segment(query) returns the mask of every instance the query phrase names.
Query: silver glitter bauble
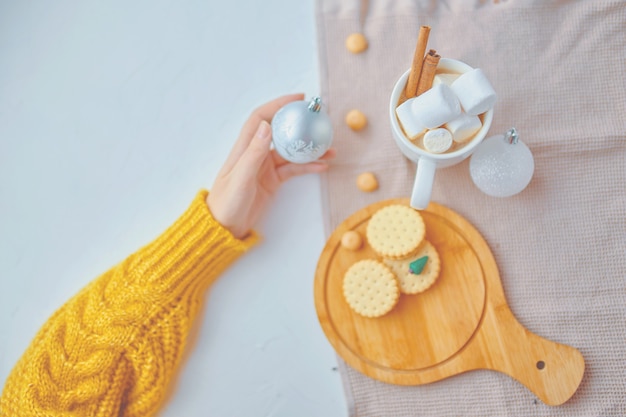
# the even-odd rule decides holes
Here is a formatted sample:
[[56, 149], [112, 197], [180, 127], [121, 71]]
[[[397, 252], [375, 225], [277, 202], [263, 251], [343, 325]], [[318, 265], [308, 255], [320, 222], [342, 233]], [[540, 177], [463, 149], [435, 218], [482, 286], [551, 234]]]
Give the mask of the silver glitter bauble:
[[271, 123], [274, 147], [283, 158], [294, 163], [307, 163], [317, 160], [330, 148], [333, 138], [332, 124], [329, 117], [322, 109], [322, 105], [320, 97], [314, 97], [310, 102], [300, 101], [291, 102], [283, 107], [275, 114]]
[[529, 184], [534, 172], [534, 159], [530, 150], [523, 142], [519, 141], [516, 130], [512, 128], [503, 135], [494, 136], [484, 140], [473, 153], [470, 162], [470, 174], [473, 181], [478, 188], [486, 194], [495, 197], [508, 197], [519, 193]]

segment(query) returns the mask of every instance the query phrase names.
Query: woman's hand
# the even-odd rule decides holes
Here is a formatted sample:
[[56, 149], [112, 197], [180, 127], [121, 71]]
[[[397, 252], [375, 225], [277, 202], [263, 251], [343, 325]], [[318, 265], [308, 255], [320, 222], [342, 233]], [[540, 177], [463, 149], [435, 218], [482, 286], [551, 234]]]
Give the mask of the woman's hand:
[[261, 106], [255, 110], [244, 124], [239, 137], [216, 179], [207, 199], [207, 203], [215, 219], [237, 238], [244, 238], [254, 226], [265, 208], [282, 183], [295, 176], [322, 172], [328, 168], [326, 161], [335, 156], [335, 149], [330, 149], [317, 161], [305, 164], [296, 164], [286, 161], [274, 150], [270, 150], [272, 135], [270, 122], [276, 112], [287, 103], [305, 99], [302, 93], [280, 97]]

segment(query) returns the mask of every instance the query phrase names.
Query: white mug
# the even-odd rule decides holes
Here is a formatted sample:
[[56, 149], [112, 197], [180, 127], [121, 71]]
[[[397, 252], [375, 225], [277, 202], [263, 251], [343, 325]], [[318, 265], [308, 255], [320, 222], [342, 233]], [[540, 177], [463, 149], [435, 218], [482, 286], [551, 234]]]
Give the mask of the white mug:
[[[469, 157], [486, 136], [491, 125], [493, 117], [493, 109], [488, 110], [482, 118], [483, 124], [468, 144], [453, 152], [438, 154], [427, 152], [411, 142], [404, 134], [395, 112], [401, 94], [405, 87], [410, 72], [410, 68], [402, 75], [393, 88], [390, 101], [389, 110], [392, 134], [399, 148], [405, 156], [417, 164], [416, 175], [411, 197], [410, 204], [413, 208], [424, 209], [428, 206], [431, 196], [435, 172], [437, 168], [448, 167], [459, 163]], [[474, 69], [468, 65], [457, 60], [441, 58], [438, 64], [438, 68], [444, 69], [448, 72], [463, 73]]]

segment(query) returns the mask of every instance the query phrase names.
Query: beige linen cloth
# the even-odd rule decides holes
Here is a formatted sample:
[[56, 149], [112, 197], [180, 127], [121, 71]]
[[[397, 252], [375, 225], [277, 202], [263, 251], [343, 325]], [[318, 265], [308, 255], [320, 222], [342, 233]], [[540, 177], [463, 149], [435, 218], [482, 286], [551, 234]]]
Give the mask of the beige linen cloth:
[[[489, 137], [514, 126], [535, 156], [535, 174], [528, 188], [516, 196], [501, 199], [484, 196], [472, 183], [467, 162], [437, 171], [432, 199], [462, 214], [483, 234], [496, 258], [509, 305], [522, 325], [539, 336], [580, 349], [586, 361], [586, 371], [579, 389], [571, 399], [559, 408], [545, 405], [523, 386], [504, 374], [488, 371], [473, 371], [435, 383], [412, 387], [396, 386], [367, 378], [338, 359], [351, 416], [568, 416], [626, 416], [626, 2], [622, 0], [556, 1], [502, 0], [498, 2], [457, 0], [441, 1], [316, 0], [322, 95], [334, 124], [338, 156], [322, 183], [327, 235], [351, 213], [376, 201], [410, 195], [416, 165], [403, 157], [392, 138], [387, 117], [389, 96], [396, 79], [410, 66], [420, 24], [432, 26], [428, 47], [436, 49], [443, 57], [456, 58], [485, 71], [499, 96]], [[356, 190], [355, 177], [364, 170], [374, 172], [379, 178], [380, 190], [367, 194]], [[369, 41], [369, 48], [363, 54], [350, 54], [344, 46], [347, 35], [362, 31]], [[344, 123], [345, 114], [356, 107], [369, 118], [368, 128], [354, 133]]]

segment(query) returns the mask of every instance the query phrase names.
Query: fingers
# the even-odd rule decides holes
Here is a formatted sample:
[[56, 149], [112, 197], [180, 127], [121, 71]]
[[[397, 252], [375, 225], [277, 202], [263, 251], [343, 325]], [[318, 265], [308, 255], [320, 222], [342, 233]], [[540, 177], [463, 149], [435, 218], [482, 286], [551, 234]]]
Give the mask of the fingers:
[[222, 169], [221, 173], [225, 173], [229, 172], [246, 150], [251, 141], [260, 122], [264, 120], [270, 122], [276, 112], [285, 105], [291, 102], [304, 99], [304, 94], [299, 93], [282, 96], [262, 105], [253, 111], [248, 119], [243, 126], [238, 139], [234, 145], [229, 156], [226, 161]]
[[254, 180], [256, 177], [262, 165], [267, 158], [270, 152], [270, 146], [272, 137], [270, 124], [263, 119], [258, 125], [256, 132], [252, 135], [252, 139], [241, 157], [236, 164], [236, 168], [238, 172], [240, 171], [246, 180]]
[[329, 165], [325, 162], [313, 162], [306, 164], [298, 164], [288, 163], [279, 167], [277, 171], [278, 176], [281, 182], [284, 182], [293, 177], [313, 173], [319, 173], [327, 170]]
[[337, 153], [336, 149], [334, 148], [329, 148], [320, 159], [321, 160], [330, 160], [335, 158]]

